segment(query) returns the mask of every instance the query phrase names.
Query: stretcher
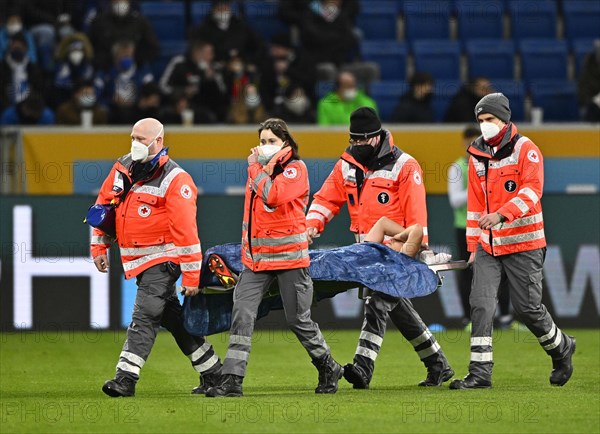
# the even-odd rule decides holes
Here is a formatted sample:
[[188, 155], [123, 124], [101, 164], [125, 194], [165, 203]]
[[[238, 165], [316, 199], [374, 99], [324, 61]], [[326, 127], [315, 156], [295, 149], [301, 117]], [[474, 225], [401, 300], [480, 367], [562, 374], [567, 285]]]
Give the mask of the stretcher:
[[[381, 292], [390, 296], [410, 298], [426, 296], [432, 293], [441, 286], [443, 277], [440, 273], [444, 271], [463, 269], [467, 266], [466, 261], [452, 261], [430, 265], [397, 252], [384, 245], [376, 243], [362, 243], [331, 249], [309, 250], [310, 262], [309, 272], [313, 281], [314, 288], [313, 299], [317, 302], [356, 287]], [[233, 305], [233, 290], [239, 274], [243, 268], [241, 260], [241, 247], [239, 243], [231, 243], [213, 247], [205, 252], [200, 279], [201, 293], [194, 297], [187, 297], [184, 301], [183, 308], [184, 326], [189, 333], [201, 336], [206, 336], [228, 330], [231, 323], [231, 313]], [[260, 304], [257, 319], [266, 316], [270, 310], [283, 308], [276, 279]], [[365, 291], [359, 291], [359, 295]]]

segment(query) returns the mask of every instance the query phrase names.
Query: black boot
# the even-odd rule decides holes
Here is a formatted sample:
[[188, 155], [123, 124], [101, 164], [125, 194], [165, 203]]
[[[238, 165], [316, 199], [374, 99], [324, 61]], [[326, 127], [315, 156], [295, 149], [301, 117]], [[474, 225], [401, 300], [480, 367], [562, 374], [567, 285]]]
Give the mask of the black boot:
[[456, 379], [451, 382], [449, 388], [452, 389], [470, 389], [491, 388], [492, 386], [491, 379], [487, 380], [476, 376], [470, 373], [462, 379]]
[[566, 384], [569, 380], [573, 372], [572, 357], [576, 349], [576, 342], [575, 337], [569, 336], [571, 343], [569, 350], [567, 352], [566, 356], [561, 359], [553, 359], [553, 368], [550, 377], [550, 384], [557, 386], [562, 386]]
[[346, 380], [353, 385], [353, 389], [368, 389], [370, 382], [371, 378], [367, 376], [367, 375], [361, 367], [355, 364], [346, 364], [343, 368], [343, 375]]
[[317, 368], [319, 381], [317, 388], [315, 389], [315, 393], [319, 394], [324, 393], [328, 393], [332, 394], [337, 392], [338, 386], [338, 381], [343, 375], [343, 367], [333, 359], [329, 353], [319, 358], [312, 360], [313, 365]]
[[219, 366], [219, 369], [211, 373], [207, 373], [200, 375], [200, 384], [192, 390], [191, 394], [204, 394], [212, 387], [219, 385], [221, 380], [221, 369]]
[[243, 396], [243, 392], [242, 387], [243, 377], [237, 375], [229, 374], [223, 374], [221, 378], [220, 384], [217, 385], [208, 389], [205, 394], [208, 397], [239, 397]]
[[439, 386], [450, 379], [454, 376], [454, 372], [448, 364], [443, 362], [439, 362], [427, 367], [427, 375], [426, 379], [418, 383], [418, 386], [426, 387], [433, 386]]
[[117, 376], [115, 379], [106, 381], [102, 388], [102, 391], [109, 396], [114, 397], [127, 397], [135, 395], [135, 390], [136, 380], [133, 379], [127, 376]]

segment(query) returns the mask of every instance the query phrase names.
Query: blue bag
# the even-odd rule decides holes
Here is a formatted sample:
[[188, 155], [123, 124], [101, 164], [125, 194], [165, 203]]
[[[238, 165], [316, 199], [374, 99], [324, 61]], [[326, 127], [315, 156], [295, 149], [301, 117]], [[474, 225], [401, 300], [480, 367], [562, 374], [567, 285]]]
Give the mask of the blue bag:
[[116, 225], [115, 221], [116, 217], [116, 210], [114, 204], [94, 204], [88, 210], [84, 222], [95, 228], [102, 230], [106, 234], [116, 239]]

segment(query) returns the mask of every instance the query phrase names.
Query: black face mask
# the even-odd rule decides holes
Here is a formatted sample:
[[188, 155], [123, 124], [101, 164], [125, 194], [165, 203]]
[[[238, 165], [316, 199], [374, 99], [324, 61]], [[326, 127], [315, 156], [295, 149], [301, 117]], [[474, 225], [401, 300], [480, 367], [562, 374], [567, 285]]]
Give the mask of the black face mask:
[[10, 53], [12, 59], [16, 62], [22, 62], [25, 57], [25, 51], [24, 51], [20, 49], [13, 49]]
[[372, 145], [367, 144], [365, 145], [353, 145], [349, 152], [360, 164], [366, 165], [372, 158], [376, 149]]

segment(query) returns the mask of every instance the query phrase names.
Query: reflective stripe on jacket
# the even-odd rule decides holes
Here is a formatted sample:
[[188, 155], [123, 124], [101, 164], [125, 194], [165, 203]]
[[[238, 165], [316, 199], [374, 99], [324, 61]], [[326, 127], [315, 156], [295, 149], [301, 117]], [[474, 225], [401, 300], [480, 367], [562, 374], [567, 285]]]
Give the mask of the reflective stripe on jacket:
[[[519, 135], [515, 125], [511, 126], [494, 157], [489, 154], [489, 148], [480, 138], [473, 143], [468, 151], [472, 155], [469, 161], [469, 182], [467, 206], [467, 239], [468, 251], [474, 252], [478, 243], [490, 254], [496, 256], [538, 249], [546, 246], [542, 208], [540, 200], [542, 196], [544, 176], [542, 155], [539, 149], [529, 138]], [[481, 230], [478, 225], [478, 221], [483, 215], [496, 212], [506, 217], [506, 221], [495, 225], [491, 230]]]
[[[304, 268], [309, 266], [308, 245], [306, 234], [305, 214], [308, 202], [309, 186], [307, 168], [302, 160], [289, 160], [291, 153], [286, 161], [270, 176], [265, 172], [260, 164], [256, 163], [248, 167], [248, 182], [245, 195], [245, 206], [242, 227], [242, 261], [245, 266], [254, 271], [259, 271]], [[274, 158], [278, 158], [278, 153]]]
[[[307, 226], [316, 228], [319, 232], [323, 232], [325, 226], [340, 210], [344, 203], [347, 203], [351, 220], [350, 229], [362, 241], [374, 225], [383, 215], [405, 227], [419, 223], [423, 228], [424, 235], [423, 243], [428, 243], [426, 197], [420, 165], [413, 157], [394, 146], [391, 134], [387, 131], [379, 152], [379, 159], [387, 158], [388, 163], [376, 170], [370, 170], [358, 162], [346, 151], [342, 155], [319, 191], [315, 194], [307, 216]], [[365, 175], [360, 192], [357, 183], [357, 171], [362, 171]]]
[[[182, 285], [198, 287], [202, 257], [201, 247], [197, 232], [196, 213], [197, 189], [190, 175], [165, 155], [159, 159], [159, 167], [150, 180], [139, 182], [133, 186], [123, 202], [116, 207], [116, 225], [117, 241], [120, 248], [124, 271], [127, 279], [134, 277], [152, 266], [169, 261], [179, 264], [182, 272]], [[130, 153], [117, 161], [101, 187], [96, 203], [106, 204], [119, 197], [125, 182], [131, 182], [129, 171], [132, 162]], [[98, 229], [94, 229], [91, 240], [91, 250], [93, 258], [105, 253], [113, 240]]]

